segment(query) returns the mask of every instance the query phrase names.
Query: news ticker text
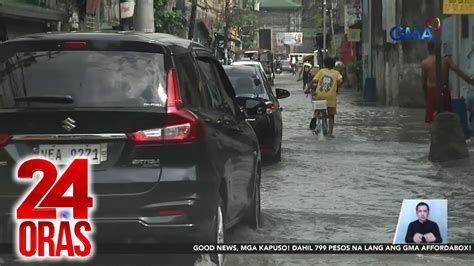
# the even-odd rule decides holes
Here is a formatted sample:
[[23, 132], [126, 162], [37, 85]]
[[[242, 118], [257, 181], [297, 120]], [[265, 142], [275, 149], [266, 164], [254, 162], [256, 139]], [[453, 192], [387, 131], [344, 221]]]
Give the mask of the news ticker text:
[[[96, 243], [96, 250], [95, 254], [222, 254], [324, 254], [473, 254], [473, 244], [300, 244], [207, 244], [104, 244]], [[13, 253], [13, 244], [0, 244], [0, 253]]]

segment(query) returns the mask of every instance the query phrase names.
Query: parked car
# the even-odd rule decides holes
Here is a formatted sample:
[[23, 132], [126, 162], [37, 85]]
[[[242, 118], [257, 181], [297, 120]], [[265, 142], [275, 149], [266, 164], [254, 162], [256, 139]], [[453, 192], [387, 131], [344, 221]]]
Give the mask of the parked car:
[[270, 85], [274, 85], [275, 74], [274, 57], [273, 53], [271, 50], [259, 48], [252, 48], [240, 50], [237, 54], [237, 59], [242, 60], [248, 58], [248, 59], [260, 62], [264, 70], [264, 72], [268, 78]]
[[264, 77], [264, 73], [257, 68], [246, 66], [223, 66], [234, 88], [236, 95], [242, 99], [263, 99], [265, 102], [265, 106], [245, 106], [249, 109], [254, 110], [249, 116], [249, 121], [253, 127], [257, 135], [259, 142], [262, 155], [267, 156], [273, 161], [281, 161], [282, 132], [282, 108], [278, 100], [284, 98], [289, 97], [290, 93], [286, 90], [282, 89], [276, 89], [276, 98], [268, 82]]
[[275, 74], [271, 74], [270, 76], [266, 73], [264, 68], [261, 63], [261, 62], [249, 60], [239, 60], [241, 61], [236, 61], [232, 63], [232, 65], [239, 66], [251, 66], [258, 69], [262, 72], [264, 77], [268, 82], [269, 84], [273, 84], [273, 81], [275, 77], [273, 75]]
[[[166, 34], [150, 33], [62, 33], [30, 35], [5, 42], [0, 45], [0, 175], [0, 218], [9, 220], [12, 207], [24, 190], [12, 177], [17, 162], [30, 155], [47, 158], [62, 166], [79, 151], [90, 150], [89, 160], [93, 177], [91, 186], [96, 196], [94, 218], [96, 241], [139, 243], [146, 242], [223, 242], [225, 230], [243, 220], [254, 229], [260, 226], [260, 198], [261, 156], [256, 135], [239, 105], [266, 104], [258, 99], [237, 99], [233, 87], [219, 62], [200, 44]], [[222, 256], [213, 256], [213, 260], [222, 260]], [[11, 239], [0, 239], [8, 244]], [[1, 238], [13, 234], [0, 234]]]

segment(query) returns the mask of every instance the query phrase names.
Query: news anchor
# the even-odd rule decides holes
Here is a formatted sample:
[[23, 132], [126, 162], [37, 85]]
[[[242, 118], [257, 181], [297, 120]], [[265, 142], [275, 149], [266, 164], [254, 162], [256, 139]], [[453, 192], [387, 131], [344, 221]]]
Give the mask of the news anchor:
[[442, 243], [442, 239], [441, 237], [439, 228], [436, 222], [434, 222], [428, 219], [429, 213], [429, 205], [423, 202], [417, 203], [416, 210], [418, 220], [411, 222], [408, 227], [407, 232], [405, 239], [405, 243]]

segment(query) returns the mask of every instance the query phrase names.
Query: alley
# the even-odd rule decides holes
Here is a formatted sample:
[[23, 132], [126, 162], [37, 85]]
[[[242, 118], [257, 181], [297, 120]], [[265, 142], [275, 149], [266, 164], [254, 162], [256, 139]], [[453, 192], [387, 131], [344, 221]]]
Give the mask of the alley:
[[[380, 243], [392, 243], [403, 199], [430, 198], [448, 199], [449, 243], [469, 242], [473, 237], [474, 205], [474, 159], [442, 165], [430, 163], [427, 158], [430, 138], [429, 129], [423, 122], [424, 114], [423, 109], [408, 109], [388, 107], [374, 107], [364, 106], [359, 93], [352, 90], [343, 90], [339, 97], [334, 140], [315, 137], [308, 128], [311, 112], [310, 99], [304, 96], [301, 87], [290, 74], [283, 74], [277, 77], [275, 88], [285, 88], [291, 91], [291, 97], [280, 101], [284, 109], [283, 158], [281, 163], [268, 165], [263, 169], [262, 182], [262, 208], [265, 226], [257, 232], [241, 226], [226, 236], [229, 242], [269, 242]], [[372, 255], [368, 256], [296, 255], [228, 255], [227, 265], [301, 265], [355, 263], [360, 264], [377, 263], [403, 264], [408, 262], [422, 264], [429, 263], [444, 265], [451, 263], [467, 264], [470, 257], [449, 256], [430, 256]], [[471, 155], [474, 150], [470, 147]]]

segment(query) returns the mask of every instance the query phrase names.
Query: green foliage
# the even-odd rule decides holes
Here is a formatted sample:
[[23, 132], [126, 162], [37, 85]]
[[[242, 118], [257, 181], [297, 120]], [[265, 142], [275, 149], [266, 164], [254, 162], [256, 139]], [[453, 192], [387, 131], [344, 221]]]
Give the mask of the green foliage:
[[241, 30], [242, 40], [243, 44], [243, 48], [249, 48], [253, 46], [255, 39], [255, 33], [258, 27], [258, 15], [254, 8], [255, 8], [255, 0], [248, 2], [246, 7], [241, 9], [236, 9], [232, 10], [231, 17], [231, 26], [235, 27], [239, 27]]
[[348, 69], [349, 73], [353, 75], [354, 80], [352, 81], [359, 89], [362, 88], [362, 75], [363, 69], [362, 61], [359, 60], [354, 63], [350, 63], [348, 66]]
[[180, 12], [172, 11], [168, 11], [167, 8], [168, 0], [154, 0], [154, 8], [155, 30], [157, 32], [161, 32], [173, 34], [177, 34], [185, 28], [187, 23], [185, 16]]
[[358, 60], [360, 61], [358, 61], [354, 63], [349, 64], [348, 67], [349, 72], [354, 74], [358, 76], [362, 73], [362, 61]]

